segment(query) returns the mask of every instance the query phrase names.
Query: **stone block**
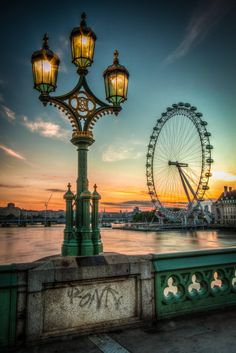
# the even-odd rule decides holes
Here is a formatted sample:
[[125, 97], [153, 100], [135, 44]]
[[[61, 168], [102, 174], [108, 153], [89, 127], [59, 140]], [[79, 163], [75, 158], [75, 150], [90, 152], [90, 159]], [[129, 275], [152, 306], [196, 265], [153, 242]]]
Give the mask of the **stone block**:
[[43, 292], [40, 292], [36, 293], [31, 293], [28, 295], [27, 312], [27, 323], [26, 332], [27, 340], [30, 341], [36, 340], [40, 339], [41, 333], [42, 335], [43, 325], [43, 305], [42, 298]]
[[44, 324], [43, 329], [43, 333], [63, 332], [66, 330], [77, 329], [86, 326], [91, 326], [115, 320], [127, 320], [136, 317], [137, 311], [137, 304], [136, 278], [128, 278], [128, 279], [109, 281], [84, 283], [53, 289], [47, 289], [43, 294], [43, 298], [44, 316], [43, 320]]
[[141, 319], [146, 321], [150, 321], [151, 322], [155, 317], [155, 306], [154, 289], [153, 280], [151, 279], [144, 279], [140, 281], [141, 283], [141, 302], [142, 308]]
[[50, 283], [54, 282], [55, 278], [54, 277], [54, 270], [52, 269], [48, 269], [38, 268], [28, 272], [28, 291], [31, 292], [37, 292], [42, 290], [42, 287], [43, 283]]

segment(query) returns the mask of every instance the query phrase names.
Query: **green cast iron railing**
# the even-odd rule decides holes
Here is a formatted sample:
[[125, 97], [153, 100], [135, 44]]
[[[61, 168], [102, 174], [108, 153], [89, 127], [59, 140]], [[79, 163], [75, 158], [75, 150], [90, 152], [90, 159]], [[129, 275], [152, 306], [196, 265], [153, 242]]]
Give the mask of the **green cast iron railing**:
[[153, 259], [155, 271], [155, 297], [156, 313], [157, 319], [165, 318], [198, 311], [206, 311], [217, 308], [236, 305], [236, 249], [231, 249], [193, 251], [193, 252], [167, 254], [155, 254]]

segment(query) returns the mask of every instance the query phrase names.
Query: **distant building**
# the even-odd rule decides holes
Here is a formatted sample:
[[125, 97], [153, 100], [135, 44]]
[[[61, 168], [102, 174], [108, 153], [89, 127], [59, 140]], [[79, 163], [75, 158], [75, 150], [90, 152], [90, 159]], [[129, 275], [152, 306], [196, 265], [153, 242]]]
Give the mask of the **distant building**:
[[[33, 217], [44, 218], [45, 216], [45, 210], [41, 210], [37, 211], [33, 210], [22, 210], [22, 213], [28, 217], [35, 218]], [[47, 217], [49, 218], [53, 218], [55, 219], [60, 218], [64, 218], [65, 216], [65, 211], [63, 210], [47, 210]]]
[[140, 207], [135, 207], [133, 210], [133, 211], [128, 212], [127, 209], [124, 213], [121, 209], [119, 212], [106, 212], [105, 210], [99, 213], [99, 217], [101, 222], [108, 223], [116, 221], [121, 222], [127, 222], [132, 221], [134, 215], [138, 214], [142, 212], [139, 208]]
[[9, 216], [10, 215], [14, 215], [12, 216], [18, 217], [20, 214], [21, 210], [18, 206], [17, 208], [14, 203], [9, 203], [8, 202], [7, 207], [0, 207], [0, 216], [5, 217]]
[[224, 190], [218, 199], [212, 206], [212, 213], [214, 214], [215, 222], [220, 224], [227, 225], [236, 225], [236, 190], [232, 190], [232, 187], [230, 187], [224, 186]]
[[132, 214], [133, 212], [133, 215], [140, 214], [142, 211], [138, 208], [140, 207], [135, 206], [137, 207], [134, 207]]
[[106, 212], [100, 212], [99, 215], [100, 219], [104, 222], [111, 222], [121, 220], [123, 219], [123, 213], [121, 212], [108, 212], [104, 211]]
[[[18, 207], [16, 207], [14, 203], [8, 203], [6, 207], [0, 207], [0, 217], [4, 218], [9, 216], [12, 215], [17, 218], [31, 219], [36, 218], [44, 218], [45, 216], [45, 210], [30, 210], [22, 209]], [[61, 219], [65, 217], [65, 211], [63, 210], [47, 210], [47, 216], [48, 218]]]

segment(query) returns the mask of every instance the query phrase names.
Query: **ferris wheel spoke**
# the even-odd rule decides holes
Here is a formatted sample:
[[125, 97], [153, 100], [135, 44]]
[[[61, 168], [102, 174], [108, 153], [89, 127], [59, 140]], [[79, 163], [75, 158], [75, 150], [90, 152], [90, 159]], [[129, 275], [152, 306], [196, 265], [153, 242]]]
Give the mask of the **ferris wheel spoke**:
[[[185, 130], [185, 134], [182, 139], [182, 150], [181, 148], [182, 152], [187, 146], [188, 148], [195, 145], [193, 142], [193, 139], [195, 139], [194, 131], [195, 132], [192, 126], [191, 125], [191, 130], [186, 128]], [[198, 142], [197, 140], [196, 142]]]
[[[199, 145], [200, 139], [196, 138], [193, 138], [192, 135], [188, 135], [186, 138], [184, 136], [182, 141], [181, 151], [188, 150], [193, 148], [200, 147]], [[184, 139], [185, 138], [185, 141]]]
[[194, 157], [194, 159], [201, 159], [201, 158], [200, 154], [198, 150], [197, 150], [193, 152], [191, 151], [190, 151], [183, 156], [182, 155], [181, 161], [186, 160], [189, 158], [191, 161]]
[[185, 120], [181, 119], [182, 118], [178, 116], [178, 118], [181, 123], [181, 130], [177, 131], [176, 130], [176, 134], [178, 137], [176, 146], [177, 158], [179, 158], [179, 154], [180, 154], [182, 148], [183, 138], [185, 136], [186, 128], [185, 124]]
[[193, 150], [199, 149], [199, 144], [196, 140], [195, 144], [197, 145], [193, 144], [193, 140], [190, 138], [186, 139], [186, 140], [182, 142], [182, 146], [180, 151], [180, 155], [186, 155], [186, 153], [191, 154]]
[[181, 155], [184, 154], [186, 155], [187, 154], [200, 153], [201, 151], [201, 146], [199, 144], [200, 141], [192, 141], [191, 144], [186, 141], [185, 143], [186, 143], [184, 150], [183, 147], [180, 152]]

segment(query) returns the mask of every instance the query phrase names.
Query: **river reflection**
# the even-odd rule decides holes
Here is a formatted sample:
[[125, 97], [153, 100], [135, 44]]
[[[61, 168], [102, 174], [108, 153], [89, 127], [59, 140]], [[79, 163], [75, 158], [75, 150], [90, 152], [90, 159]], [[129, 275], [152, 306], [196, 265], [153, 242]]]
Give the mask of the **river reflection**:
[[[102, 235], [105, 252], [113, 252], [127, 254], [141, 254], [171, 252], [185, 251], [208, 248], [220, 248], [236, 246], [236, 232], [228, 231], [217, 231], [213, 230], [195, 231], [186, 231], [172, 230], [155, 232], [135, 231], [126, 231], [115, 229], [102, 229]], [[60, 225], [46, 228], [42, 226], [38, 226], [22, 228], [0, 228], [0, 263], [19, 263], [33, 261], [43, 257], [59, 254], [61, 250], [61, 246], [63, 238], [63, 230], [64, 226]]]

